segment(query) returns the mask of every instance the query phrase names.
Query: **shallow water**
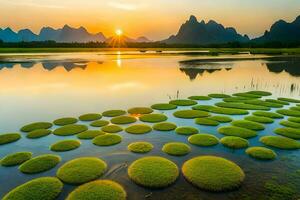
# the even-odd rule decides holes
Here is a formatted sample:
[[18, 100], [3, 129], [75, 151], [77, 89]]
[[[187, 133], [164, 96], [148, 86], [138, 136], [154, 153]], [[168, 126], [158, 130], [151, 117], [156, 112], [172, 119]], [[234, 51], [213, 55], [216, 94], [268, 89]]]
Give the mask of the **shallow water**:
[[[17, 131], [23, 124], [36, 121], [51, 121], [59, 117], [76, 116], [90, 112], [102, 112], [109, 109], [125, 109], [135, 106], [149, 106], [154, 103], [165, 102], [178, 97], [183, 98], [193, 95], [205, 95], [211, 93], [232, 93], [253, 90], [265, 90], [273, 93], [273, 98], [281, 96], [298, 98], [300, 94], [300, 62], [298, 58], [264, 58], [245, 55], [237, 56], [240, 60], [233, 60], [231, 56], [227, 56], [218, 61], [218, 57], [204, 57], [177, 55], [142, 55], [138, 53], [126, 54], [120, 53], [100, 53], [56, 54], [36, 55], [6, 55], [0, 58], [0, 118], [1, 122], [0, 131], [5, 132]], [[266, 162], [254, 160], [245, 155], [244, 150], [231, 150], [220, 145], [208, 148], [192, 146], [192, 151], [189, 155], [182, 157], [168, 156], [160, 151], [164, 143], [172, 141], [180, 141], [187, 142], [187, 137], [178, 135], [173, 132], [160, 132], [154, 131], [144, 135], [132, 135], [122, 132], [123, 140], [121, 144], [109, 147], [96, 147], [89, 141], [83, 141], [80, 148], [70, 152], [58, 153], [63, 160], [57, 167], [49, 171], [35, 175], [25, 175], [19, 172], [17, 167], [4, 168], [0, 166], [0, 197], [13, 188], [33, 178], [44, 176], [54, 176], [58, 167], [66, 161], [80, 156], [98, 156], [108, 163], [109, 168], [104, 177], [121, 183], [127, 191], [129, 199], [159, 199], [265, 199], [266, 192], [264, 185], [266, 181], [274, 180], [281, 184], [292, 183], [294, 187], [300, 188], [299, 172], [300, 164], [299, 151], [274, 150], [279, 155], [276, 161]], [[161, 155], [175, 162], [179, 167], [188, 159], [198, 155], [218, 155], [234, 161], [242, 167], [246, 174], [246, 178], [241, 188], [235, 191], [223, 193], [210, 193], [197, 189], [184, 180], [182, 176], [171, 186], [162, 190], [153, 190], [145, 189], [136, 185], [129, 180], [126, 173], [126, 166], [136, 159], [145, 155], [133, 154], [127, 151], [127, 146], [131, 141], [150, 141], [155, 147], [153, 151], [146, 155]], [[60, 139], [74, 138], [76, 136], [62, 137], [51, 135], [40, 139], [30, 140], [25, 137], [15, 143], [0, 146], [0, 156], [3, 157], [9, 153], [24, 150], [33, 152], [34, 156], [45, 153], [51, 153], [49, 145]], [[211, 133], [220, 138], [223, 136], [216, 132], [217, 127], [195, 125], [193, 120], [176, 119], [172, 115], [173, 111], [166, 111], [170, 121], [174, 122], [178, 125], [192, 125], [199, 128], [203, 132]], [[260, 136], [274, 134], [272, 130], [277, 127], [279, 120], [268, 126], [265, 130], [259, 132], [259, 136], [249, 140], [251, 146], [261, 145], [258, 140]], [[65, 185], [64, 190], [58, 199], [63, 199], [75, 187]], [[213, 104], [219, 101], [215, 99], [210, 101], [201, 101], [200, 104]], [[235, 120], [245, 116], [235, 116]], [[299, 190], [294, 196], [299, 198]], [[201, 61], [196, 60], [200, 58], [205, 59]]]

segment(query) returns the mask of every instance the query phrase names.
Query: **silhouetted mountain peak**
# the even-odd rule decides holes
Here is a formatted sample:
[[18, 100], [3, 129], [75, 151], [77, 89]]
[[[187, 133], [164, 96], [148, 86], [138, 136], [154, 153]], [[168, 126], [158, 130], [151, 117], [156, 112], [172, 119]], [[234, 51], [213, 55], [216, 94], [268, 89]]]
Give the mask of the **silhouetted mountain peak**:
[[193, 23], [198, 23], [198, 22], [197, 18], [193, 15], [191, 15], [188, 21], [188, 22]]

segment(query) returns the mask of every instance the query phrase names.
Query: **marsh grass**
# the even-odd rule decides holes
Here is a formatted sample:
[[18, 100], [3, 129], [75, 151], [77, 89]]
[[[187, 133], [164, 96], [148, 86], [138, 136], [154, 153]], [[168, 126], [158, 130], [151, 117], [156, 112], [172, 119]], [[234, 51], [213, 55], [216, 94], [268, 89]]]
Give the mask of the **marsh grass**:
[[282, 115], [296, 117], [300, 117], [300, 111], [295, 110], [283, 109], [279, 109], [281, 110], [277, 110], [276, 112]]
[[218, 144], [219, 143], [219, 139], [215, 136], [210, 134], [199, 133], [201, 134], [195, 134], [189, 137], [188, 139], [189, 143], [194, 144], [192, 145], [203, 146], [213, 146]]
[[214, 93], [207, 95], [212, 98], [223, 98], [221, 99], [226, 98], [232, 97], [230, 95], [217, 93]]
[[273, 108], [281, 108], [285, 105], [282, 104], [274, 103], [273, 102], [269, 102], [262, 100], [246, 100], [248, 101], [244, 101], [244, 103], [253, 105], [257, 105]]
[[31, 159], [32, 155], [32, 153], [30, 152], [15, 152], [17, 153], [13, 153], [8, 155], [1, 159], [0, 163], [2, 166], [6, 166], [6, 167], [19, 165], [30, 159]]
[[286, 98], [280, 97], [282, 98], [278, 98], [278, 100], [287, 102], [292, 103], [300, 103], [300, 100], [291, 98]]
[[289, 105], [289, 102], [277, 100], [275, 99], [265, 99], [266, 102], [277, 103], [275, 104]]
[[280, 122], [280, 125], [287, 127], [299, 129], [300, 127], [300, 123], [294, 122], [284, 120]]
[[208, 119], [216, 121], [220, 123], [228, 123], [232, 121], [232, 118], [228, 116], [216, 115], [214, 116], [208, 117]]
[[296, 123], [300, 123], [300, 117], [290, 117], [289, 116], [288, 121]]
[[244, 93], [236, 93], [231, 96], [234, 96], [243, 97], [255, 99], [261, 98], [261, 95], [257, 95], [252, 93], [246, 92]]
[[254, 91], [250, 91], [246, 93], [260, 96], [270, 96], [273, 94], [271, 92], [265, 91], [260, 91], [256, 90]]

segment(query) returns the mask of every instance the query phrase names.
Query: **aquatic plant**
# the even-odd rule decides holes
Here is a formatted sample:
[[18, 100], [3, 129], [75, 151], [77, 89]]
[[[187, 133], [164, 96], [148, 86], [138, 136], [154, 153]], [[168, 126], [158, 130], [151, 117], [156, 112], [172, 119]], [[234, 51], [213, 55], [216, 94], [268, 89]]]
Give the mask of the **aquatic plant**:
[[72, 124], [74, 124], [78, 122], [78, 119], [71, 117], [63, 117], [65, 118], [60, 118], [53, 121], [53, 125], [54, 124], [58, 126], [62, 126]]
[[291, 98], [286, 98], [280, 97], [282, 98], [278, 98], [278, 100], [287, 102], [292, 103], [300, 103], [300, 100]]
[[147, 142], [134, 142], [130, 144], [129, 144], [127, 148], [128, 148], [129, 151], [136, 153], [146, 153], [150, 152], [153, 148], [153, 145], [151, 143]]
[[293, 110], [283, 109], [279, 109], [281, 110], [277, 110], [276, 112], [282, 115], [296, 117], [300, 117], [300, 111]]
[[66, 125], [58, 128], [53, 131], [53, 134], [56, 135], [61, 136], [65, 136], [74, 135], [85, 131], [89, 129], [88, 128], [86, 125], [76, 124], [69, 124], [71, 125]]
[[97, 120], [92, 122], [91, 121], [90, 126], [95, 127], [101, 127], [105, 126], [109, 124], [109, 121], [103, 120]]
[[215, 105], [220, 107], [229, 108], [241, 109], [250, 110], [270, 110], [270, 108], [268, 107], [257, 105], [248, 104], [242, 103], [238, 103], [234, 102], [236, 103], [226, 102], [218, 102], [220, 103], [216, 103]]
[[105, 132], [98, 130], [88, 130], [83, 132], [82, 132], [78, 134], [77, 133], [77, 138], [82, 139], [92, 139], [98, 136], [106, 134]]
[[52, 123], [46, 122], [34, 122], [36, 123], [31, 123], [24, 126], [20, 129], [23, 132], [28, 132], [38, 129], [48, 129], [52, 127], [53, 125]]
[[277, 157], [276, 153], [272, 150], [264, 147], [249, 147], [251, 148], [246, 149], [246, 153], [250, 156], [257, 159], [264, 160], [273, 160]]
[[220, 141], [220, 143], [227, 147], [234, 149], [238, 149], [245, 148], [249, 146], [249, 144], [248, 140], [245, 139], [240, 137], [232, 136], [227, 136], [223, 137]]
[[157, 103], [159, 104], [155, 104], [151, 106], [152, 109], [159, 110], [172, 110], [177, 108], [177, 106], [172, 104], [166, 103]]
[[237, 97], [232, 97], [224, 98], [223, 101], [226, 102], [235, 102], [242, 103], [249, 100], [253, 100], [253, 98], [246, 97], [242, 97], [236, 96]]
[[300, 117], [290, 117], [289, 116], [288, 121], [298, 123], [300, 123]]
[[197, 103], [196, 101], [188, 99], [178, 99], [174, 100], [172, 100], [168, 103], [175, 105], [180, 106], [189, 106], [196, 105]]
[[193, 100], [201, 100], [205, 101], [213, 99], [211, 98], [213, 97], [205, 96], [192, 96], [188, 97], [188, 99]]
[[109, 117], [115, 117], [123, 115], [127, 114], [126, 113], [126, 111], [122, 110], [108, 110], [102, 113], [102, 116]]
[[296, 140], [284, 137], [278, 136], [262, 136], [259, 141], [268, 146], [269, 146], [281, 149], [288, 149], [286, 150], [293, 149], [299, 149], [300, 147], [300, 142], [296, 141]]
[[253, 105], [257, 105], [273, 108], [282, 108], [283, 106], [283, 104], [273, 103], [274, 102], [269, 102], [262, 100], [254, 99], [256, 100], [250, 100], [244, 101], [244, 103]]
[[228, 98], [232, 96], [225, 94], [214, 93], [207, 95], [212, 98]]
[[3, 166], [7, 166], [5, 167], [19, 165], [30, 159], [31, 159], [32, 155], [32, 153], [30, 152], [15, 152], [17, 153], [13, 153], [8, 155], [1, 159], [0, 164]]
[[264, 91], [260, 91], [256, 90], [254, 91], [250, 91], [246, 93], [260, 96], [270, 96], [273, 94], [270, 92]]
[[285, 101], [283, 101], [272, 99], [265, 99], [266, 102], [268, 102], [280, 104], [285, 105], [289, 105], [289, 103]]
[[61, 152], [73, 150], [80, 147], [81, 143], [79, 140], [61, 140], [63, 141], [59, 141], [51, 145], [50, 148], [51, 151]]
[[257, 95], [246, 92], [244, 93], [236, 93], [232, 95], [234, 96], [243, 97], [255, 99], [261, 98], [261, 95]]
[[[294, 139], [298, 139], [296, 140], [300, 139], [300, 129], [299, 131], [300, 126], [298, 129], [286, 127], [282, 128], [277, 128], [273, 131], [277, 134], [280, 135]], [[289, 122], [292, 123], [294, 122]]]
[[183, 156], [191, 152], [191, 148], [187, 144], [180, 142], [169, 142], [171, 143], [167, 143], [163, 145], [162, 150], [164, 152], [170, 155], [177, 156]]
[[121, 142], [122, 141], [122, 137], [120, 135], [114, 134], [108, 134], [110, 133], [107, 134], [98, 136], [94, 138], [92, 142], [93, 142], [94, 145], [101, 146], [109, 146], [117, 144]]
[[199, 130], [197, 128], [189, 126], [181, 126], [183, 127], [179, 127], [175, 129], [175, 131], [177, 134], [184, 135], [191, 135], [199, 133]]
[[249, 138], [257, 136], [257, 132], [252, 130], [239, 127], [231, 126], [224, 126], [219, 128], [218, 127], [218, 132], [224, 135], [229, 136], [235, 136], [245, 138]]
[[144, 107], [133, 107], [135, 108], [130, 108], [127, 112], [130, 114], [134, 114], [132, 115], [139, 114], [149, 114], [153, 112], [153, 109], [152, 108]]
[[189, 143], [199, 146], [213, 146], [218, 144], [219, 143], [219, 139], [215, 136], [210, 134], [199, 133], [201, 134], [195, 134], [189, 137], [188, 139]]
[[102, 118], [102, 115], [98, 113], [90, 113], [86, 114], [79, 116], [79, 120], [84, 121], [93, 121], [98, 120]]
[[218, 126], [220, 123], [217, 121], [207, 118], [196, 118], [195, 121], [195, 123], [199, 125], [212, 126]]
[[121, 126], [115, 125], [106, 125], [108, 126], [104, 126], [100, 129], [104, 132], [109, 133], [117, 133], [123, 131], [123, 128]]
[[283, 115], [276, 113], [272, 112], [260, 111], [256, 111], [252, 113], [252, 114], [256, 116], [267, 117], [275, 119], [279, 119], [283, 118]]
[[27, 138], [34, 139], [43, 137], [48, 135], [52, 133], [52, 131], [48, 129], [37, 129], [35, 130], [34, 130], [30, 132], [26, 135]]
[[192, 119], [195, 118], [207, 117], [211, 115], [209, 113], [205, 111], [195, 110], [180, 110], [175, 112], [174, 111], [173, 115], [178, 118]]
[[281, 125], [287, 127], [294, 128], [298, 128], [299, 130], [300, 126], [300, 123], [288, 121], [284, 120], [285, 121], [281, 121], [280, 124]]
[[142, 115], [139, 119], [141, 119], [139, 120], [144, 122], [155, 123], [165, 121], [169, 118], [165, 115], [161, 114], [144, 114], [146, 115]]
[[224, 108], [208, 105], [198, 105], [191, 108], [194, 110], [201, 110], [210, 112], [218, 114], [235, 115], [245, 115], [249, 113], [247, 110], [238, 109], [230, 108]]
[[162, 123], [158, 123], [153, 125], [153, 129], [159, 131], [171, 131], [177, 128], [177, 125], [173, 123], [169, 122], [160, 122]]
[[10, 143], [17, 141], [21, 138], [21, 135], [18, 133], [4, 133], [6, 134], [1, 134], [0, 137], [0, 145], [2, 145]]
[[232, 118], [227, 116], [217, 115], [209, 117], [208, 118], [208, 119], [216, 121], [222, 123], [228, 123], [232, 121]]
[[111, 123], [116, 124], [128, 124], [136, 122], [138, 120], [134, 117], [130, 116], [119, 116], [115, 117], [111, 119]]
[[265, 128], [265, 126], [260, 123], [250, 121], [246, 120], [234, 120], [236, 121], [232, 121], [231, 124], [232, 125], [238, 127], [244, 128], [257, 131], [262, 130], [266, 129]]
[[267, 124], [275, 122], [274, 121], [274, 119], [267, 117], [260, 116], [250, 115], [252, 116], [247, 116], [243, 119], [254, 122], [263, 123]]
[[151, 132], [152, 130], [151, 126], [144, 124], [134, 124], [136, 125], [132, 125], [126, 128], [125, 130], [127, 133], [136, 134], [143, 134]]

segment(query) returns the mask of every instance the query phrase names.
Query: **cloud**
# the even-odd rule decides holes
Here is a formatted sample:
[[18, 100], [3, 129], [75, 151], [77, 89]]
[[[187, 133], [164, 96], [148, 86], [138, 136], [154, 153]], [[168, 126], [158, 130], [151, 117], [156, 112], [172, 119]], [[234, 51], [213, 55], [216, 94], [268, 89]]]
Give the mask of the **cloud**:
[[15, 2], [17, 1], [4, 2], [15, 6], [24, 6], [33, 7], [44, 8], [57, 9], [61, 9], [66, 8], [60, 5], [48, 4], [37, 2], [34, 0], [23, 0], [22, 2], [20, 1]]
[[132, 11], [132, 10], [136, 10], [138, 6], [134, 4], [131, 4], [119, 2], [110, 2], [107, 4], [111, 7], [123, 10]]

